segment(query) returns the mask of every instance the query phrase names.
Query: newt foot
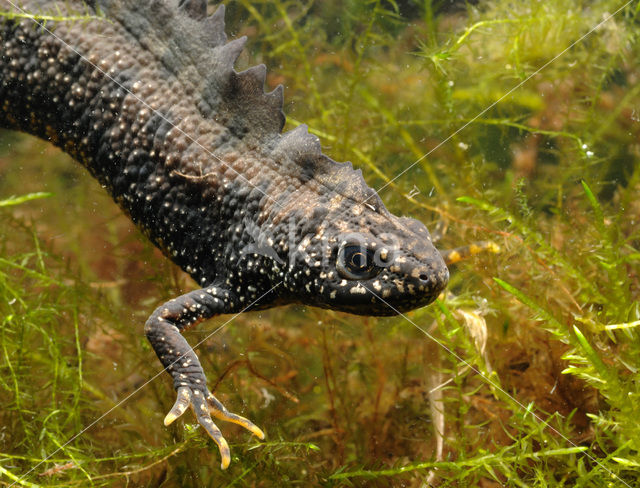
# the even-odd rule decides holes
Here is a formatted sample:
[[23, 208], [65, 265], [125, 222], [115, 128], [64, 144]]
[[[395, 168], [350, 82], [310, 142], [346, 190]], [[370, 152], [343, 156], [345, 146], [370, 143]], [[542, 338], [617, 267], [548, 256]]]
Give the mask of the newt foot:
[[186, 386], [182, 386], [177, 389], [177, 396], [176, 401], [164, 420], [165, 427], [169, 425], [182, 415], [190, 406], [193, 411], [198, 422], [218, 446], [221, 456], [221, 468], [226, 469], [230, 463], [230, 449], [220, 430], [210, 416], [240, 425], [249, 431], [261, 440], [265, 438], [264, 432], [249, 420], [245, 418], [230, 412], [207, 390], [205, 395], [199, 389], [192, 389]]

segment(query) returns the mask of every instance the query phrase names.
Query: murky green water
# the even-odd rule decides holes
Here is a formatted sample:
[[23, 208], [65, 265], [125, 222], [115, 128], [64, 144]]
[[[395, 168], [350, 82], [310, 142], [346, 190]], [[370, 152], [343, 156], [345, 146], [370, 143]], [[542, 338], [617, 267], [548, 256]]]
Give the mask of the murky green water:
[[[222, 425], [234, 455], [229, 471], [220, 473], [218, 452], [188, 418], [166, 429], [161, 423], [174, 398], [167, 375], [151, 380], [160, 368], [141, 331], [145, 319], [158, 304], [195, 286], [150, 245], [80, 166], [44, 142], [10, 132], [0, 132], [0, 200], [33, 192], [51, 192], [51, 197], [0, 208], [0, 478], [8, 484], [34, 467], [25, 479], [38, 485], [177, 486], [395, 486], [423, 486], [428, 478], [450, 486], [631, 486], [638, 483], [638, 301], [640, 138], [638, 2], [586, 2], [551, 2], [457, 4], [426, 2], [251, 2], [228, 3], [229, 34], [250, 36], [249, 46], [238, 62], [242, 68], [262, 61], [269, 66], [268, 87], [284, 83], [288, 128], [307, 122], [333, 159], [353, 161], [392, 212], [423, 220], [447, 249], [488, 240], [500, 245], [500, 254], [484, 253], [454, 266], [448, 293], [435, 304], [402, 317], [379, 319], [294, 307], [241, 315], [226, 326], [222, 316], [187, 333], [192, 345], [224, 325], [197, 350], [220, 400], [266, 429], [267, 443], [256, 443], [236, 427]], [[53, 458], [39, 462], [72, 438]]]

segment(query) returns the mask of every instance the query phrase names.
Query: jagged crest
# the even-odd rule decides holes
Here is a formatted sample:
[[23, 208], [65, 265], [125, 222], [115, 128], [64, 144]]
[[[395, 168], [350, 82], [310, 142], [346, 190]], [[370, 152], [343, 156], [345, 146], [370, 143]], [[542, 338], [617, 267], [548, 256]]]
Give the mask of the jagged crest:
[[350, 162], [338, 163], [322, 153], [319, 139], [314, 135], [309, 133], [307, 126], [303, 124], [292, 130], [285, 133], [280, 136], [273, 152], [274, 156], [283, 164], [292, 163], [299, 167], [303, 179], [313, 179], [330, 190], [345, 196], [359, 203], [364, 203], [376, 212], [386, 213], [387, 211], [377, 193], [366, 184], [360, 169], [354, 170]]
[[264, 65], [255, 66], [241, 72], [235, 70], [234, 65], [247, 40], [244, 36], [227, 43], [224, 19], [225, 5], [219, 5], [213, 14], [207, 17], [207, 0], [97, 0], [108, 17], [114, 18], [131, 32], [135, 32], [139, 42], [165, 64], [171, 72], [197, 86], [202, 96], [197, 105], [203, 116], [214, 119], [224, 125], [237, 137], [251, 140], [264, 149], [270, 148], [273, 156], [281, 164], [298, 166], [302, 178], [314, 179], [328, 188], [359, 202], [365, 202], [377, 211], [386, 211], [377, 194], [365, 184], [360, 170], [353, 170], [351, 163], [338, 163], [323, 155], [318, 138], [309, 133], [305, 125], [281, 135], [285, 119], [283, 111], [283, 89], [281, 85], [268, 94], [264, 92], [266, 69]]

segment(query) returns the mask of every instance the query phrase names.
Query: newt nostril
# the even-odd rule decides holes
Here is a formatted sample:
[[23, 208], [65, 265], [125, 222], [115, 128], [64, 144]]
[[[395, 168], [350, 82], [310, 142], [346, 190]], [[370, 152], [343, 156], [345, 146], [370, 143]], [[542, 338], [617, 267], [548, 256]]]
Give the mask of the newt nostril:
[[425, 272], [421, 273], [420, 272], [419, 279], [424, 282], [425, 282], [429, 280], [429, 275]]

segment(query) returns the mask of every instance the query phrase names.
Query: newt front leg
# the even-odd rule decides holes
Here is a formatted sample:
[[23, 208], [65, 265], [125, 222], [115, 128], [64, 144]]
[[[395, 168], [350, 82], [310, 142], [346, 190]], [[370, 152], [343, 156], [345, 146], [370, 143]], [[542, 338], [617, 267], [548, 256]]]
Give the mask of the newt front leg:
[[220, 430], [213, 421], [211, 416], [240, 425], [261, 439], [265, 438], [264, 432], [250, 421], [227, 410], [207, 388], [206, 377], [196, 354], [181, 334], [183, 330], [215, 315], [234, 312], [234, 296], [228, 291], [216, 286], [212, 286], [193, 291], [169, 301], [156, 309], [145, 324], [145, 334], [165, 369], [172, 376], [177, 394], [177, 398], [174, 405], [165, 418], [164, 425], [169, 425], [186, 411], [190, 405], [199, 423], [216, 443], [220, 451], [222, 469], [226, 469], [230, 462], [230, 453], [228, 445]]

